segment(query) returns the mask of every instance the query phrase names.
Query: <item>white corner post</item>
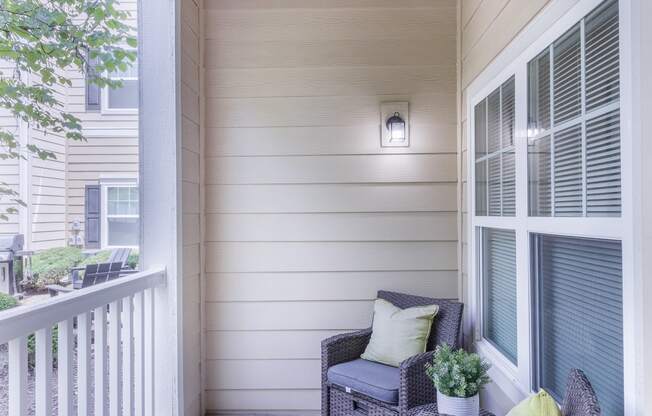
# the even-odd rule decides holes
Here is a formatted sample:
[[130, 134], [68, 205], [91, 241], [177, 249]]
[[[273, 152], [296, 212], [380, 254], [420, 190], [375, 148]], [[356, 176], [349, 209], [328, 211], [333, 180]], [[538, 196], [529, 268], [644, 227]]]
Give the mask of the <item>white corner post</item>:
[[636, 356], [636, 373], [631, 375], [635, 392], [631, 393], [629, 398], [632, 403], [630, 415], [646, 415], [646, 399], [652, 396], [652, 359], [649, 352], [652, 347], [652, 309], [647, 306], [652, 295], [652, 281], [650, 273], [652, 269], [652, 182], [652, 142], [649, 135], [652, 130], [652, 49], [649, 45], [652, 41], [652, 27], [649, 23], [649, 18], [652, 14], [652, 3], [648, 0], [620, 0], [621, 13], [629, 24], [623, 28], [623, 59], [630, 70], [621, 76], [622, 82], [621, 86], [623, 105], [627, 107], [631, 115], [623, 126], [623, 138], [631, 143], [632, 164], [630, 168], [632, 177], [632, 219], [630, 231], [633, 235], [631, 253], [633, 283], [630, 288], [630, 294], [636, 300], [630, 307], [634, 308], [633, 315], [637, 317], [634, 321], [626, 324], [634, 326], [633, 331], [638, 334], [630, 349]]
[[140, 109], [139, 116], [140, 162], [141, 264], [143, 270], [156, 266], [164, 266], [166, 270], [166, 284], [152, 290], [153, 309], [154, 357], [145, 366], [147, 373], [145, 377], [154, 379], [152, 391], [144, 391], [146, 406], [152, 405], [152, 411], [146, 414], [162, 416], [183, 414], [183, 344], [181, 334], [182, 327], [181, 242], [181, 172], [179, 60], [179, 0], [139, 0], [139, 53]]

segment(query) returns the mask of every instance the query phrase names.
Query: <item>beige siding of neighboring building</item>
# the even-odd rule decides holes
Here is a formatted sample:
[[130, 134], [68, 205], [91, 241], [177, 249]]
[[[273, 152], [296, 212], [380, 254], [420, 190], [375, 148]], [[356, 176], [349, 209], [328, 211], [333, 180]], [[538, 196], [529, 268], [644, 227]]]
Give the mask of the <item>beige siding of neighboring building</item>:
[[[459, 147], [461, 159], [459, 165], [461, 217], [459, 227], [461, 235], [460, 242], [460, 263], [459, 267], [462, 293], [465, 301], [467, 293], [468, 249], [469, 208], [467, 179], [469, 176], [467, 162], [468, 137], [466, 137], [468, 120], [467, 116], [466, 89], [471, 83], [498, 55], [525, 26], [548, 4], [549, 0], [460, 0], [458, 61], [459, 81], [458, 89], [459, 93], [460, 142]], [[485, 406], [494, 410], [499, 414], [505, 414], [513, 404], [493, 383], [487, 388], [484, 396]], [[473, 339], [471, 333], [466, 332], [467, 340]]]
[[[45, 133], [35, 128], [20, 127], [15, 118], [6, 112], [0, 113], [0, 127], [9, 129], [21, 137], [22, 142], [34, 144], [55, 154], [56, 159], [43, 161], [32, 155], [28, 161], [20, 163], [16, 160], [0, 161], [0, 182], [4, 182], [22, 192], [21, 198], [29, 207], [20, 207], [20, 215], [11, 216], [8, 222], [0, 221], [0, 234], [26, 233], [26, 246], [33, 250], [38, 250], [67, 245], [72, 222], [77, 219], [81, 222], [83, 234], [85, 184], [98, 184], [99, 178], [138, 178], [138, 116], [134, 114], [109, 114], [86, 111], [85, 82], [83, 73], [70, 71], [66, 74], [72, 81], [72, 87], [58, 87], [56, 93], [65, 110], [81, 119], [83, 132], [87, 140], [82, 142], [71, 141], [53, 132]], [[122, 0], [119, 7], [132, 13], [127, 23], [136, 27], [137, 0]], [[3, 72], [13, 71], [10, 66], [5, 65], [0, 67]], [[3, 198], [0, 205], [5, 209], [7, 200]], [[20, 164], [29, 164], [21, 173]]]
[[202, 280], [203, 248], [202, 239], [204, 226], [203, 205], [203, 134], [200, 127], [203, 123], [203, 107], [200, 94], [203, 65], [201, 50], [202, 28], [200, 22], [200, 11], [202, 7], [202, 0], [181, 0], [181, 55], [180, 59], [181, 81], [182, 186], [183, 274], [183, 312], [184, 368], [183, 393], [186, 416], [203, 414], [203, 372], [202, 359], [203, 325]]
[[[87, 140], [83, 142], [69, 141], [67, 161], [67, 227], [68, 232], [73, 221], [79, 220], [84, 233], [85, 185], [97, 184], [100, 179], [133, 178], [137, 180], [139, 167], [138, 134], [138, 116], [134, 114], [109, 114], [98, 111], [86, 111], [86, 98], [85, 79], [83, 73], [71, 72], [69, 76], [74, 86], [68, 89], [68, 110], [82, 121], [83, 132]], [[131, 15], [126, 24], [137, 27], [137, 0], [121, 0], [119, 4], [121, 9], [128, 11]]]
[[[0, 183], [16, 192], [20, 192], [20, 170], [19, 161], [15, 159], [8, 159], [4, 160], [0, 159]], [[17, 120], [8, 110], [0, 109], [0, 130], [18, 135], [19, 131], [19, 126]], [[20, 232], [20, 219], [18, 214], [9, 215], [7, 220], [0, 220], [0, 236], [14, 234]], [[5, 214], [8, 208], [18, 208], [17, 204], [11, 203], [8, 197], [2, 196], [0, 199], [0, 213]], [[4, 77], [13, 74], [13, 68], [7, 61], [0, 61], [0, 71]]]
[[[212, 413], [318, 414], [320, 405], [320, 340], [336, 333], [368, 326], [377, 289], [390, 289], [441, 297], [457, 297], [457, 208], [455, 74], [456, 2], [452, 0], [413, 0], [401, 2], [378, 0], [316, 1], [205, 0], [206, 183], [206, 407]], [[411, 144], [410, 148], [380, 148], [380, 102], [405, 100], [410, 102]]]
[[[39, 250], [66, 245], [66, 208], [65, 204], [66, 188], [66, 158], [67, 142], [66, 137], [58, 133], [47, 132], [34, 128], [30, 128], [28, 134], [28, 142], [42, 149], [53, 152], [56, 158], [52, 160], [42, 160], [33, 155], [29, 158], [29, 166], [25, 173], [31, 177], [23, 179], [28, 181], [27, 188], [30, 193], [25, 201], [29, 206], [26, 214], [32, 216], [27, 226], [31, 228], [29, 236], [31, 250]], [[69, 89], [59, 85], [56, 89], [56, 98], [63, 103], [67, 103]]]

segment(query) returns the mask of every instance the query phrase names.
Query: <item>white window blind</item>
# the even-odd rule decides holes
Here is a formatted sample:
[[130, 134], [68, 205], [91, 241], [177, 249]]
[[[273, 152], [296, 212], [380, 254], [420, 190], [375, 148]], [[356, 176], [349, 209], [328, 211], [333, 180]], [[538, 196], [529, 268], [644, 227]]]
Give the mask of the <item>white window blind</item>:
[[535, 264], [535, 326], [538, 339], [536, 345], [537, 369], [537, 386], [546, 389], [559, 401], [563, 399], [568, 373], [573, 368], [583, 369], [595, 390], [604, 415], [617, 416], [623, 415], [623, 332], [622, 265], [621, 243], [617, 241], [543, 235], [536, 235], [533, 240]]
[[617, 1], [609, 0], [585, 17], [528, 64], [528, 83], [529, 215], [534, 216], [621, 216], [621, 202], [619, 92], [619, 42]]
[[513, 76], [474, 107], [476, 173], [475, 178], [476, 216], [515, 216], [516, 180], [514, 144], [515, 106], [515, 80]]
[[482, 269], [483, 324], [482, 329], [483, 337], [491, 343], [511, 361], [515, 364], [517, 363], [517, 331], [516, 298], [517, 294], [516, 281], [516, 262], [515, 231], [485, 228], [482, 231], [482, 245], [483, 249], [482, 262]]

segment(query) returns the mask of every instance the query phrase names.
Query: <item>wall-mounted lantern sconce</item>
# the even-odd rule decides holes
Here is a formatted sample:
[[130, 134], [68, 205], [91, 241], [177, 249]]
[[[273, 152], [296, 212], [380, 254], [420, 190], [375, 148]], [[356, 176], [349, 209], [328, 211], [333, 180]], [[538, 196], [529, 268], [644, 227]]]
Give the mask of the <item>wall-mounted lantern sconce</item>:
[[386, 127], [389, 131], [389, 138], [390, 142], [401, 141], [401, 142], [405, 141], [406, 135], [406, 125], [404, 120], [400, 116], [400, 112], [395, 112], [393, 116], [388, 119], [386, 123]]
[[390, 102], [381, 104], [381, 147], [409, 147], [409, 123], [408, 102]]

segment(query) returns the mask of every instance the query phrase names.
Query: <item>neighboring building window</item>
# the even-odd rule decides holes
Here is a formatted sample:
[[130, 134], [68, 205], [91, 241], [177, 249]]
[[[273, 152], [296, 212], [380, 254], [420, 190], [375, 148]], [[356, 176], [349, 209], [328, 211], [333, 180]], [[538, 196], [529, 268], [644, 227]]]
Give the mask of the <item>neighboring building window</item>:
[[482, 229], [482, 245], [483, 249], [482, 262], [482, 336], [490, 342], [512, 362], [517, 364], [517, 323], [516, 300], [517, 293], [516, 282], [516, 266], [515, 235], [514, 231], [486, 228]]
[[122, 86], [118, 88], [113, 88], [105, 87], [103, 93], [102, 108], [103, 112], [114, 112], [118, 113], [127, 112], [134, 112], [138, 110], [139, 102], [138, 69], [137, 63], [134, 63], [124, 71], [109, 72], [108, 77], [113, 80], [118, 80], [122, 82]]
[[475, 159], [476, 181], [476, 215], [503, 216], [515, 216], [515, 177], [514, 129], [515, 121], [515, 79], [512, 77], [475, 106]]
[[89, 58], [88, 66], [86, 72], [86, 111], [101, 111], [105, 113], [133, 113], [137, 112], [139, 105], [139, 95], [138, 66], [137, 62], [132, 63], [125, 71], [117, 71], [108, 73], [107, 77], [113, 80], [121, 81], [122, 86], [117, 88], [101, 88], [97, 85], [91, 82], [89, 78], [96, 72], [96, 66], [99, 62], [99, 58]]
[[533, 216], [621, 216], [621, 206], [619, 83], [619, 22], [617, 1], [609, 1], [572, 28], [528, 64], [528, 118], [529, 170], [529, 213]]
[[102, 234], [105, 247], [137, 247], [139, 244], [140, 231], [139, 220], [139, 207], [138, 188], [136, 184], [106, 184], [104, 187], [105, 205], [105, 213], [104, 228]]
[[589, 379], [599, 399], [603, 414], [618, 416], [624, 413], [622, 388], [623, 384], [623, 332], [622, 265], [621, 242], [615, 241], [544, 235], [536, 235], [533, 240], [533, 256], [536, 260], [533, 272], [535, 283], [535, 326], [538, 338], [536, 346], [536, 388], [544, 388], [561, 403], [563, 399], [568, 373], [573, 368], [581, 368]]

